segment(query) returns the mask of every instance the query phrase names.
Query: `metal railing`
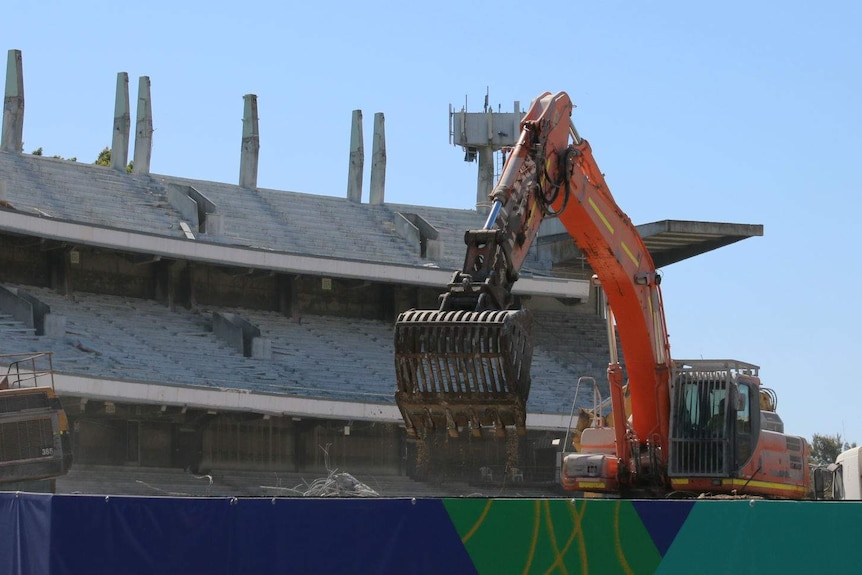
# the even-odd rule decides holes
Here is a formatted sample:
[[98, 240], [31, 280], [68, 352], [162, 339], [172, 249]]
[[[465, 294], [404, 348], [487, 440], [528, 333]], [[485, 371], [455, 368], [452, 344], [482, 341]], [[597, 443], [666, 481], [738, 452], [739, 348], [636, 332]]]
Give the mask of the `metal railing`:
[[0, 374], [0, 389], [7, 388], [18, 388], [48, 386], [54, 389], [54, 373], [52, 360], [53, 352], [39, 352], [28, 354], [0, 354]]

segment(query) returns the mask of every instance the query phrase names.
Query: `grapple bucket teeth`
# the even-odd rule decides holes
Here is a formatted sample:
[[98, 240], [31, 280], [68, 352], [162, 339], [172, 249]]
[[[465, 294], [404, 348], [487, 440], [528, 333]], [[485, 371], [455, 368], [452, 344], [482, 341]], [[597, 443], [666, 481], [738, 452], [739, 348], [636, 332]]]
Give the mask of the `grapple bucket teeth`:
[[395, 325], [395, 361], [398, 386], [396, 400], [404, 419], [408, 435], [421, 437], [435, 429], [446, 429], [453, 436], [458, 436], [458, 429], [470, 429], [474, 435], [481, 435], [481, 427], [494, 427], [499, 435], [505, 434], [505, 426], [515, 426], [521, 433], [525, 432], [526, 406], [530, 385], [530, 367], [532, 355], [531, 316], [527, 310], [474, 312], [462, 311], [414, 311], [401, 313]]

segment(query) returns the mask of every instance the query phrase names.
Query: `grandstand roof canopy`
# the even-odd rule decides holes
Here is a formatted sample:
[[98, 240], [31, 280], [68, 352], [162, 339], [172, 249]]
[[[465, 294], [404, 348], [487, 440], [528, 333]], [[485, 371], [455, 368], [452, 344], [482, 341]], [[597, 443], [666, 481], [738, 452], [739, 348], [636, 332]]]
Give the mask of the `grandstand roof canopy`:
[[664, 220], [638, 226], [639, 231], [657, 267], [663, 267], [751, 237], [763, 235], [763, 225], [670, 220]]
[[[758, 224], [747, 224], [673, 220], [664, 220], [636, 226], [657, 267], [664, 267], [745, 239], [763, 235], [763, 226]], [[544, 242], [570, 241], [569, 235], [557, 220], [549, 220], [542, 228]]]

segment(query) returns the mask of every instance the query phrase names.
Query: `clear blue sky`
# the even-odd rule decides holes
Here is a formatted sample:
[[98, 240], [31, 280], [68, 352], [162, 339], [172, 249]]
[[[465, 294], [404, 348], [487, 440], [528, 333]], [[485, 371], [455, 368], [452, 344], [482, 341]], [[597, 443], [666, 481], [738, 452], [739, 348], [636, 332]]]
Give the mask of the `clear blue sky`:
[[862, 4], [851, 0], [816, 3], [795, 0], [747, 2], [631, 1], [534, 3], [504, 0], [465, 2], [189, 2], [107, 3], [46, 1], [6, 7], [2, 25], [3, 48], [23, 50], [26, 105], [24, 136], [26, 153], [43, 146], [44, 152], [91, 162], [111, 141], [115, 74], [128, 71], [133, 103], [140, 75], [151, 77], [155, 128], [152, 172], [235, 183], [238, 179], [243, 94], [258, 95], [261, 137], [259, 186], [340, 197], [346, 194], [351, 110], [364, 110], [366, 151], [370, 154], [373, 113], [385, 112], [388, 161], [386, 198], [391, 202], [472, 208], [477, 165], [465, 163], [461, 152], [448, 144], [448, 106], [469, 100], [471, 111], [479, 111], [487, 87], [493, 104], [507, 111], [545, 91], [567, 91], [578, 106], [573, 120], [592, 147], [616, 199], [635, 223], [674, 219], [764, 224], [766, 234], [664, 269], [664, 296], [674, 358], [736, 358], [761, 365], [763, 384], [776, 389], [787, 431], [810, 438], [813, 433], [839, 433], [862, 444], [862, 380], [852, 360], [860, 354], [862, 314], [855, 298], [860, 290], [859, 179], [862, 89]]

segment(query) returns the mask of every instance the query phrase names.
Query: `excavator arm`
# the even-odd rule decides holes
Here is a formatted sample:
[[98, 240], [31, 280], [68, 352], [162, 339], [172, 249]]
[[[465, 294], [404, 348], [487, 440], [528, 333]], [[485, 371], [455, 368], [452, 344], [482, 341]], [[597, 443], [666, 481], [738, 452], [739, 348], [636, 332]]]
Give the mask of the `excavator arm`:
[[523, 432], [525, 428], [527, 398], [529, 393], [532, 350], [531, 321], [528, 311], [514, 309], [512, 288], [543, 219], [548, 216], [553, 195], [546, 196], [538, 183], [548, 144], [569, 129], [568, 111], [555, 108], [550, 100], [540, 98], [534, 102], [521, 123], [521, 133], [505, 164], [502, 175], [491, 195], [493, 204], [483, 229], [466, 231], [467, 252], [462, 270], [454, 273], [447, 292], [442, 294], [439, 311], [406, 311], [397, 318], [395, 329], [395, 358], [398, 387], [396, 401], [402, 413], [408, 435], [423, 437], [427, 431], [442, 428], [457, 437], [459, 429], [469, 428], [475, 436], [481, 435], [481, 428], [493, 426], [499, 435], [504, 435], [506, 427], [513, 426]]

